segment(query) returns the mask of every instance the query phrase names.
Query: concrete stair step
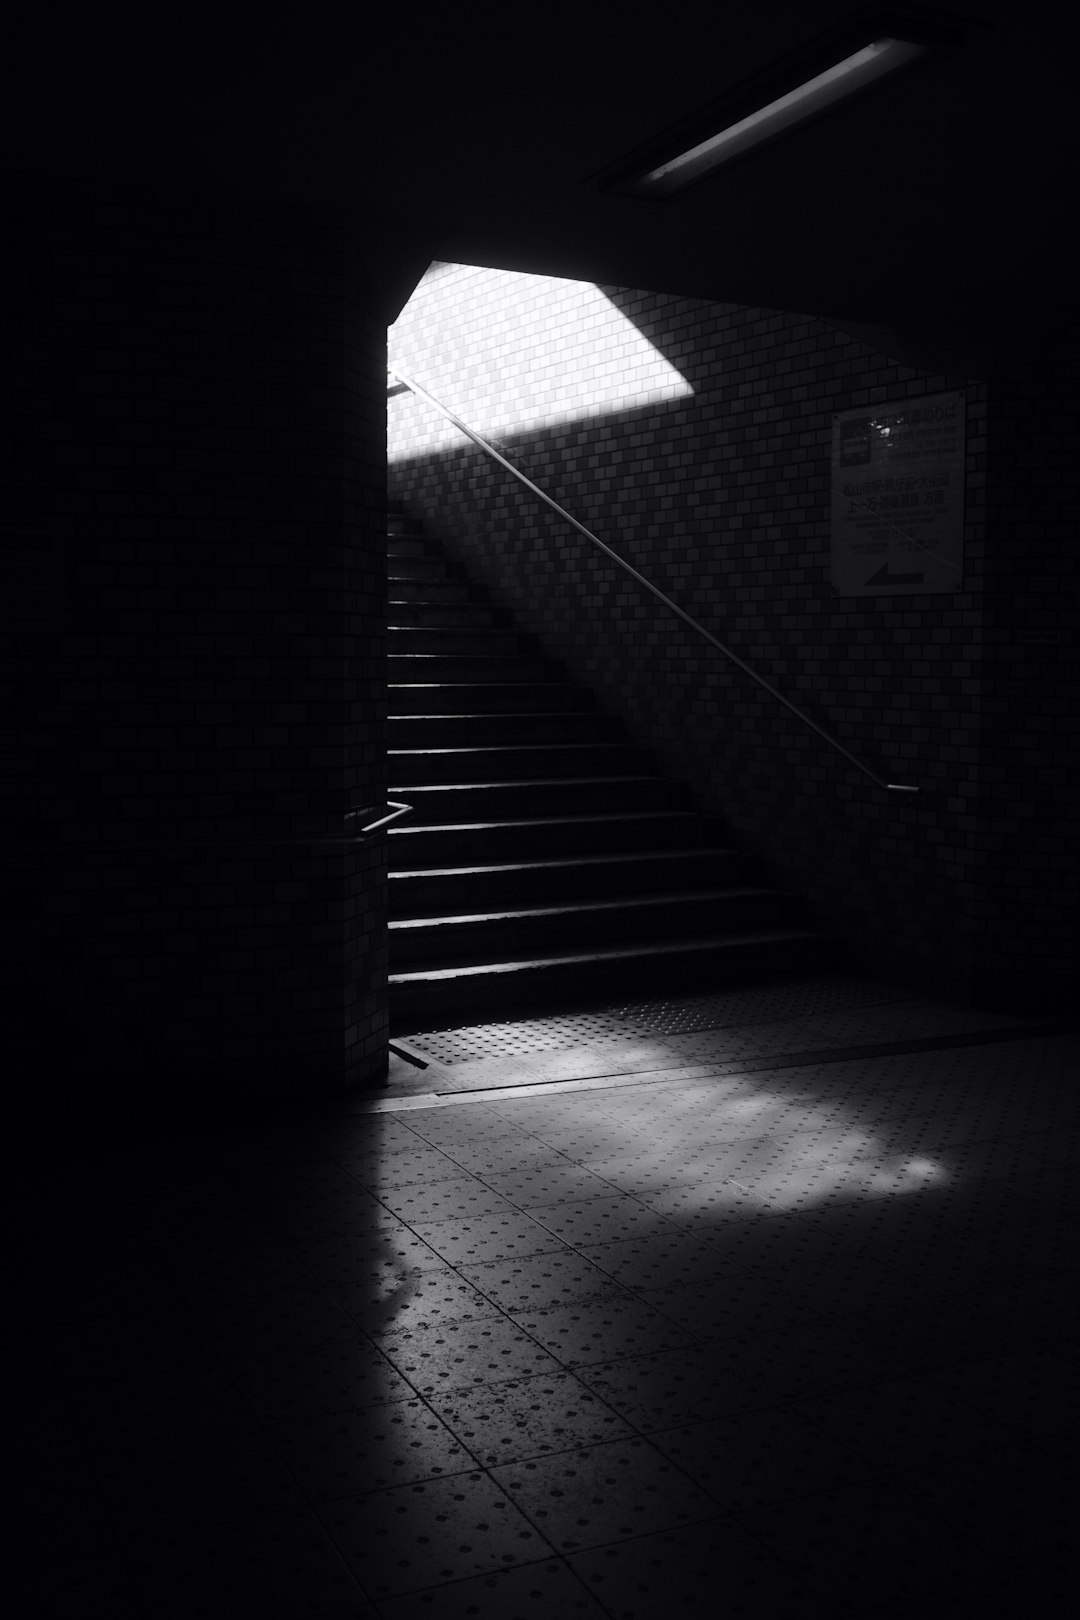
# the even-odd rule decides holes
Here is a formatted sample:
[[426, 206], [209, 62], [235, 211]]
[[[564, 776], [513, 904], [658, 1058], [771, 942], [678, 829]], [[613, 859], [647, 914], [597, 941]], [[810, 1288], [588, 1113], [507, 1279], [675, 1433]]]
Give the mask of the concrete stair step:
[[389, 981], [391, 1033], [479, 1021], [486, 1014], [502, 1018], [540, 1006], [550, 1011], [656, 990], [658, 983], [677, 983], [681, 989], [714, 987], [811, 966], [816, 970], [839, 954], [839, 946], [811, 932], [795, 928], [752, 930], [714, 937], [683, 939], [596, 950], [567, 950], [538, 957], [517, 957], [498, 962], [391, 974]]
[[526, 715], [539, 712], [585, 715], [594, 713], [592, 696], [583, 689], [556, 680], [478, 681], [425, 682], [416, 678], [421, 672], [411, 665], [403, 669], [399, 660], [394, 681], [388, 686], [388, 708], [391, 716], [411, 719], [422, 715], [426, 718], [434, 714], [457, 718], [461, 717]]
[[607, 854], [695, 848], [708, 841], [701, 816], [676, 808], [595, 814], [539, 815], [459, 823], [435, 824], [406, 819], [388, 828], [390, 872], [417, 871], [461, 866]]
[[481, 629], [488, 630], [499, 628], [502, 616], [490, 607], [466, 603], [444, 603], [429, 601], [405, 601], [392, 599], [389, 605], [389, 614], [393, 628]]
[[413, 783], [429, 786], [441, 784], [547, 781], [556, 778], [638, 777], [653, 775], [656, 761], [650, 753], [621, 741], [590, 741], [564, 742], [391, 750], [387, 757], [389, 777], [403, 792]]
[[418, 784], [393, 782], [387, 792], [395, 799], [404, 796], [413, 809], [410, 826], [455, 825], [517, 817], [536, 817], [650, 810], [673, 806], [686, 797], [683, 787], [660, 777], [631, 775], [481, 782]]
[[412, 652], [443, 656], [508, 656], [529, 654], [533, 649], [532, 638], [511, 630], [485, 628], [465, 631], [441, 628], [421, 628], [391, 623], [389, 627], [389, 648], [392, 656]]
[[466, 582], [455, 580], [420, 580], [391, 578], [389, 582], [389, 603], [424, 602], [443, 604], [481, 601], [481, 594]]
[[[475, 684], [509, 684], [553, 682], [560, 680], [558, 672], [550, 662], [540, 656], [523, 653], [517, 656], [473, 649], [471, 653], [425, 652], [415, 648], [407, 650], [392, 640], [388, 657], [388, 680], [391, 685], [419, 683], [436, 685], [468, 683]], [[462, 637], [462, 641], [471, 642], [472, 637]]]
[[460, 572], [441, 557], [426, 555], [416, 556], [398, 555], [389, 560], [388, 575], [391, 585], [398, 580], [410, 580], [441, 581], [456, 578], [460, 579]]
[[738, 850], [702, 847], [686, 849], [666, 849], [427, 870], [392, 872], [389, 885], [391, 918], [432, 917], [549, 903], [614, 898], [646, 892], [673, 892], [747, 885], [755, 876], [757, 864], [754, 858]]
[[766, 889], [748, 887], [706, 891], [631, 896], [537, 907], [506, 909], [454, 916], [398, 919], [390, 923], [390, 971], [395, 973], [461, 965], [476, 965], [518, 956], [538, 957], [565, 949], [569, 941], [575, 950], [648, 944], [793, 924], [795, 908], [789, 897]]
[[828, 964], [842, 948], [808, 929], [798, 900], [761, 885], [755, 857], [724, 846], [725, 831], [689, 808], [685, 788], [655, 775], [655, 760], [536, 646], [415, 523], [399, 512], [388, 522], [390, 794], [413, 805], [413, 816], [389, 829], [391, 1029], [396, 1032], [577, 1005], [670, 987], [708, 987]]
[[425, 747], [431, 749], [519, 747], [544, 743], [611, 743], [621, 740], [622, 728], [615, 718], [602, 713], [563, 711], [514, 713], [510, 715], [483, 713], [464, 714], [392, 715], [389, 720], [389, 738], [392, 751]]
[[387, 553], [388, 559], [431, 557], [441, 560], [442, 556], [441, 549], [423, 534], [401, 534], [387, 533]]

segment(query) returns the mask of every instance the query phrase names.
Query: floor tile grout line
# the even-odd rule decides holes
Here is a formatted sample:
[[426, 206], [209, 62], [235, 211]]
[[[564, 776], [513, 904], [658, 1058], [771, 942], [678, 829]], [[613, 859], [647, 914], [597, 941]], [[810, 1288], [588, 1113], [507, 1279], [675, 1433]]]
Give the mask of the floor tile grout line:
[[[502, 1466], [486, 1464], [471, 1451], [467, 1440], [455, 1431], [447, 1419], [440, 1414], [424, 1391], [416, 1390], [413, 1396], [403, 1397], [400, 1402], [389, 1402], [379, 1403], [380, 1406], [392, 1406], [398, 1404], [412, 1404], [417, 1401], [428, 1409], [438, 1421], [450, 1429], [457, 1441], [474, 1460], [474, 1466], [451, 1470], [444, 1473], [424, 1477], [437, 1478], [449, 1478], [459, 1474], [467, 1474], [477, 1472], [490, 1473], [491, 1466]], [[658, 1430], [643, 1430], [634, 1425], [633, 1420], [627, 1418], [584, 1383], [574, 1368], [561, 1368], [560, 1372], [583, 1386], [592, 1401], [598, 1401], [616, 1416], [633, 1428], [637, 1439], [650, 1443], [660, 1434], [677, 1432], [686, 1427], [686, 1424], [673, 1424], [668, 1429]], [[554, 1376], [550, 1373], [538, 1373], [492, 1381], [481, 1386], [462, 1386], [457, 1393], [464, 1394], [471, 1393], [478, 1387], [497, 1389], [501, 1384], [512, 1384], [517, 1385]], [[367, 1494], [374, 1495], [380, 1492], [359, 1492], [353, 1491], [343, 1492], [341, 1498], [314, 1497], [297, 1478], [297, 1486], [313, 1508], [337, 1500], [344, 1500]], [[536, 1457], [574, 1454], [589, 1450], [595, 1450], [598, 1445], [615, 1444], [619, 1442], [593, 1442], [588, 1445], [576, 1444], [557, 1449], [548, 1448], [536, 1454]], [[757, 1407], [743, 1408], [744, 1412], [756, 1410], [783, 1410], [790, 1406], [797, 1406], [814, 1397], [802, 1394], [786, 1401], [771, 1400], [761, 1403]], [[981, 1454], [989, 1450], [1004, 1449], [1008, 1446], [1019, 1442], [1019, 1437], [1013, 1436], [992, 1447], [982, 1445], [971, 1448], [973, 1454]], [[272, 1427], [275, 1420], [259, 1421], [259, 1426], [273, 1443]], [[889, 1468], [883, 1471], [880, 1477], [890, 1478], [906, 1470]], [[283, 1462], [295, 1479], [295, 1472], [288, 1462], [287, 1457], [280, 1453], [280, 1449], [275, 1443], [275, 1450], [278, 1450]], [[531, 1459], [524, 1456], [520, 1456], [511, 1460], [517, 1462], [523, 1462]], [[692, 1475], [686, 1474], [698, 1488], [708, 1489], [699, 1485]], [[884, 1380], [874, 1379], [867, 1387], [873, 1387]], [[455, 1391], [447, 1388], [443, 1393], [448, 1396], [453, 1395]], [[264, 1508], [258, 1516], [262, 1516], [274, 1510]], [[679, 1464], [672, 1463], [680, 1472], [687, 1473]], [[818, 1494], [813, 1491], [806, 1491], [803, 1495]], [[396, 1489], [396, 1485], [380, 1489]], [[631, 1357], [618, 1359], [628, 1360], [639, 1359]], [[655, 1352], [659, 1357], [666, 1352]], [[721, 1505], [721, 1510], [725, 1512], [729, 1511]], [[407, 1375], [403, 1375], [407, 1383]], [[848, 1451], [852, 1448], [844, 1446]]]
[[[968, 1343], [945, 1341], [930, 1361], [924, 1361], [921, 1356], [899, 1356], [886, 1362], [875, 1360], [872, 1374], [865, 1368], [859, 1369], [853, 1377], [850, 1369], [844, 1369], [836, 1375], [828, 1375], [830, 1380], [835, 1376], [838, 1380], [834, 1387], [846, 1391], [874, 1387], [882, 1383], [882, 1374], [887, 1373], [891, 1379], [919, 1379], [933, 1383], [936, 1379], [947, 1392], [947, 1382], [951, 1374], [960, 1372], [973, 1363]], [[1069, 1346], [1075, 1342], [1075, 1334], [1060, 1334], [1051, 1319], [1037, 1323], [1034, 1329], [1024, 1328], [1019, 1338], [995, 1339], [999, 1353], [995, 1359], [1008, 1359], [1012, 1356], [1057, 1356], [1063, 1366], [1068, 1364]], [[635, 1432], [639, 1439], [653, 1445], [655, 1435], [671, 1431], [644, 1429], [640, 1416], [630, 1419], [595, 1392], [586, 1381], [589, 1369], [595, 1366], [615, 1365], [638, 1359], [652, 1361], [654, 1354], [661, 1362], [668, 1352], [646, 1353], [641, 1357], [634, 1355], [611, 1358], [605, 1363], [559, 1363], [558, 1373], [589, 1392], [591, 1399], [597, 1401]], [[537, 1141], [559, 1161], [587, 1166], [590, 1153], [585, 1152], [576, 1159], [572, 1158], [568, 1149], [550, 1140], [550, 1134], [544, 1126], [537, 1126], [535, 1118], [530, 1126], [515, 1127], [513, 1138], [516, 1142]], [[1003, 1451], [1014, 1445], [1023, 1445], [1034, 1451], [1042, 1451], [1046, 1457], [1048, 1470], [1061, 1466], [1046, 1443], [1046, 1433], [1043, 1434], [1044, 1445], [1041, 1449], [1038, 1444], [1038, 1434], [1031, 1430], [1015, 1438], [1002, 1439], [992, 1448]], [[967, 1295], [1003, 1299], [1006, 1307], [1014, 1286], [1010, 1281], [1001, 1282], [987, 1275], [966, 1291]], [[983, 1187], [988, 1183], [996, 1183], [1004, 1188], [1019, 1180], [1030, 1183], [1029, 1191], [1034, 1189], [1034, 1171], [1022, 1171], [1018, 1173], [1008, 1167], [992, 1173], [981, 1172], [978, 1179]], [[958, 1133], [958, 1138], [968, 1147], [981, 1143], [1001, 1144], [1026, 1141], [1032, 1133], [997, 1130], [992, 1136], [980, 1137]], [[543, 1205], [533, 1205], [531, 1209], [510, 1200], [510, 1207], [531, 1219], [538, 1219], [540, 1211], [550, 1211], [554, 1220], [555, 1212], [571, 1204], [590, 1201], [562, 1198]], [[650, 1289], [621, 1281], [614, 1273], [609, 1273], [611, 1280], [605, 1287], [614, 1286], [629, 1297], [649, 1303]], [[781, 1403], [776, 1400], [776, 1391], [765, 1385], [757, 1393], [750, 1396], [751, 1410], [776, 1409]], [[491, 1300], [491, 1307], [498, 1317], [505, 1320], [544, 1350], [545, 1346], [527, 1329], [522, 1329], [508, 1309]], [[402, 1386], [413, 1387], [414, 1394], [402, 1397], [404, 1401], [417, 1402], [425, 1409], [438, 1416], [428, 1396], [410, 1384], [408, 1377], [399, 1374], [402, 1378]], [[706, 1345], [716, 1342], [716, 1334], [696, 1332], [691, 1325], [683, 1330], [690, 1345]], [[621, 1186], [608, 1182], [606, 1177], [602, 1177], [606, 1184], [612, 1186], [615, 1196], [632, 1198], [646, 1209], [650, 1208], [649, 1204], [629, 1190], [629, 1181]], [[586, 1259], [591, 1259], [588, 1250], [602, 1247], [560, 1239], [565, 1249]], [[403, 1122], [404, 1128], [426, 1146], [445, 1152], [446, 1144], [439, 1146], [438, 1139], [430, 1140]], [[963, 1300], [965, 1289], [957, 1297], [951, 1284], [938, 1279], [940, 1285], [935, 1290], [935, 1297], [956, 1297]], [[486, 1187], [490, 1183], [484, 1179], [484, 1172], [475, 1172], [462, 1168], [462, 1179]], [[252, 1410], [252, 1426], [259, 1432], [268, 1433], [271, 1421]], [[323, 1292], [334, 1295], [333, 1285], [323, 1283], [322, 1278], [304, 1264], [313, 1282]], [[988, 1222], [981, 1217], [971, 1221], [971, 1231], [977, 1235], [993, 1230]], [[907, 1246], [908, 1240], [901, 1236], [889, 1250], [905, 1256], [915, 1255]], [[672, 1228], [684, 1235], [691, 1234], [694, 1226], [671, 1221]], [[571, 1309], [576, 1301], [571, 1300], [539, 1308], [541, 1310], [556, 1310], [566, 1306]], [[1052, 1211], [1041, 1203], [1038, 1207], [1038, 1219], [1052, 1218]], [[214, 1361], [221, 1364], [224, 1359], [217, 1349], [216, 1341], [211, 1341], [210, 1346]], [[378, 1341], [366, 1335], [367, 1339], [387, 1362], [394, 1364], [381, 1350]], [[994, 1195], [990, 1194], [986, 1203], [980, 1206], [990, 1212], [990, 1219], [995, 1206]], [[755, 1273], [760, 1269], [756, 1262], [746, 1267], [736, 1267], [731, 1270]], [[498, 1462], [485, 1465], [478, 1458], [476, 1471], [484, 1472], [493, 1467], [499, 1467]], [[500, 1119], [505, 1117], [496, 1104], [488, 1110], [488, 1116]], [[206, 1334], [198, 1310], [194, 1314], [201, 1337], [206, 1341]], [[1048, 1287], [1053, 1287], [1049, 1279], [1059, 1272], [1064, 1276], [1068, 1268], [1056, 1267], [1045, 1280]], [[766, 1217], [769, 1220], [800, 1220], [800, 1216], [796, 1213], [789, 1217], [782, 1215]], [[801, 1390], [793, 1399], [789, 1399], [786, 1404], [793, 1405], [808, 1398]], [[295, 1250], [295, 1243], [286, 1235], [280, 1239], [285, 1248]], [[566, 1448], [568, 1452], [587, 1451], [591, 1447], [574, 1445]], [[346, 1170], [346, 1175], [358, 1186], [364, 1187], [363, 1181]], [[840, 1312], [839, 1321], [850, 1321], [856, 1313]], [[488, 1169], [489, 1180], [507, 1172]], [[869, 1236], [863, 1238], [862, 1248], [869, 1249], [873, 1246]], [[401, 1217], [396, 1217], [407, 1231], [415, 1230]], [[331, 1155], [324, 1153], [320, 1156], [329, 1164], [336, 1163]], [[917, 1259], [908, 1259], [914, 1273], [918, 1271]], [[458, 1436], [458, 1441], [470, 1455], [468, 1443]], [[601, 1119], [599, 1128], [605, 1130], [609, 1128], [607, 1119]], [[497, 1383], [519, 1382], [519, 1377], [501, 1380]], [[531, 1375], [541, 1379], [547, 1376], [556, 1376], [552, 1373]], [[461, 1277], [460, 1269], [451, 1264], [449, 1268]], [[1052, 1175], [1058, 1164], [1056, 1160], [1047, 1173]], [[974, 1082], [964, 1081], [968, 1090], [973, 1090]], [[1050, 1138], [1056, 1136], [1053, 1131], [1040, 1133]], [[674, 1327], [681, 1326], [674, 1318], [668, 1317]], [[978, 1447], [977, 1454], [982, 1455], [988, 1448]], [[487, 1386], [475, 1385], [468, 1388], [497, 1387], [493, 1384]], [[379, 1203], [377, 1196], [372, 1192], [373, 1202]], [[542, 1455], [563, 1455], [561, 1451]], [[690, 1283], [686, 1287], [698, 1287], [697, 1283]], [[890, 1470], [888, 1477], [894, 1477], [895, 1471]], [[739, 1138], [750, 1142], [754, 1138]], [[971, 1411], [981, 1410], [972, 1405]], [[620, 1241], [632, 1243], [633, 1239]], [[660, 1315], [668, 1315], [662, 1309]], [[673, 1425], [678, 1429], [685, 1425]], [[828, 1311], [821, 1315], [827, 1318]], [[812, 1391], [810, 1398], [815, 1398]]]
[[[598, 1606], [599, 1613], [607, 1615], [609, 1620], [616, 1620], [614, 1613], [593, 1594], [570, 1564], [566, 1556], [553, 1551], [546, 1555], [520, 1563], [491, 1570], [486, 1576], [477, 1577], [473, 1575], [459, 1576], [447, 1581], [399, 1593], [380, 1599], [366, 1596], [379, 1620], [384, 1620], [387, 1613], [396, 1613], [399, 1600], [404, 1597], [422, 1600], [426, 1592], [452, 1592], [455, 1587], [464, 1587], [479, 1578], [510, 1576], [519, 1570], [548, 1565], [556, 1562], [564, 1566], [584, 1594], [589, 1595]], [[328, 1616], [328, 1620], [349, 1620], [344, 1611]], [[392, 1606], [390, 1610], [383, 1608], [387, 1604]]]

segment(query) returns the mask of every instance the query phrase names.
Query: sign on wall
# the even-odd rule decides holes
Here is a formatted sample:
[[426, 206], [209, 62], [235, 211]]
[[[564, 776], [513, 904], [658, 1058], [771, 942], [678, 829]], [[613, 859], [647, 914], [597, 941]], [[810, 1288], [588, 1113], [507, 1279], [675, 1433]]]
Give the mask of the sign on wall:
[[846, 596], [949, 592], [963, 587], [965, 394], [958, 391], [910, 401], [845, 411], [833, 416], [831, 531], [831, 568], [834, 594]]

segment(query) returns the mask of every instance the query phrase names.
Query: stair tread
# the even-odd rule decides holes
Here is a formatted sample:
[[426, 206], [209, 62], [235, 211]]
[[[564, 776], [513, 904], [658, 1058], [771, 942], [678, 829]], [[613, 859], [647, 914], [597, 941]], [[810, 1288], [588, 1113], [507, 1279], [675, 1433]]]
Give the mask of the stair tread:
[[679, 817], [688, 821], [696, 818], [696, 812], [658, 808], [651, 810], [628, 812], [624, 811], [598, 812], [552, 817], [503, 818], [467, 824], [454, 823], [444, 826], [394, 826], [386, 829], [391, 837], [443, 831], [459, 833], [466, 830], [481, 830], [504, 827], [534, 827], [557, 826], [582, 823], [644, 821], [654, 820], [658, 817]]
[[798, 940], [817, 941], [821, 936], [804, 929], [792, 927], [784, 929], [776, 928], [710, 936], [693, 936], [665, 942], [651, 941], [632, 946], [603, 947], [587, 951], [569, 951], [550, 953], [544, 956], [509, 959], [497, 963], [467, 964], [449, 968], [420, 970], [389, 974], [389, 983], [399, 984], [522, 971], [527, 969], [597, 963], [699, 952], [717, 948], [734, 949], [743, 946]]
[[389, 774], [423, 779], [386, 790], [416, 807], [416, 820], [388, 827], [393, 902], [388, 934], [400, 969], [389, 974], [391, 1008], [420, 1028], [426, 1012], [529, 1005], [600, 983], [682, 982], [739, 969], [741, 961], [776, 963], [830, 944], [790, 907], [796, 897], [765, 885], [751, 856], [720, 841], [727, 836], [662, 773], [649, 747], [632, 738], [540, 643], [414, 523], [389, 539]]
[[[467, 719], [479, 719], [490, 725], [493, 718], [500, 718], [483, 709], [471, 715], [464, 710], [454, 714], [389, 714], [390, 724], [397, 719], [430, 719], [434, 721], [453, 721], [456, 726]], [[503, 722], [509, 726], [515, 726], [524, 719], [547, 719], [561, 722], [567, 720], [567, 710], [514, 710], [512, 719]], [[500, 742], [482, 743], [475, 746], [481, 748], [548, 748], [575, 748], [579, 745], [571, 738], [567, 742], [506, 744]], [[390, 748], [390, 753], [437, 753], [450, 751], [428, 748]], [[591, 714], [590, 719], [610, 719], [606, 714]], [[597, 745], [584, 741], [579, 747], [592, 748]], [[637, 746], [632, 742], [622, 746], [632, 748]], [[467, 752], [465, 745], [461, 745], [461, 752]], [[408, 690], [408, 687], [398, 687], [398, 690]], [[601, 747], [611, 747], [606, 743]]]
[[441, 747], [425, 747], [405, 749], [391, 749], [387, 751], [387, 758], [411, 758], [432, 755], [464, 754], [548, 753], [570, 749], [594, 753], [600, 749], [618, 750], [641, 753], [646, 751], [634, 743], [617, 740], [607, 741], [569, 739], [565, 741], [529, 743], [522, 742], [462, 745], [458, 744]]
[[548, 871], [631, 862], [663, 861], [697, 859], [725, 856], [739, 852], [717, 846], [686, 849], [632, 851], [531, 861], [443, 868], [423, 868], [412, 871], [393, 871], [390, 877], [451, 878], [500, 873], [508, 875], [526, 871]]
[[[566, 688], [573, 687], [574, 683], [568, 681], [564, 678], [555, 678], [547, 680], [533, 678], [526, 680], [507, 680], [494, 683], [473, 681], [408, 681], [388, 682], [389, 690], [422, 689], [480, 690], [489, 688], [493, 684], [518, 689], [528, 689], [538, 687], [555, 687]], [[420, 659], [437, 656], [426, 654], [401, 655], [410, 659]], [[492, 659], [496, 664], [500, 659]], [[406, 673], [403, 669], [400, 673]]]
[[[559, 690], [579, 690], [564, 680], [532, 680], [527, 681], [465, 682], [433, 681], [419, 682], [387, 682], [387, 692], [410, 692], [447, 691], [451, 692], [482, 691], [489, 692], [493, 689], [528, 690], [537, 687], [553, 688]], [[515, 716], [519, 713], [549, 713], [560, 714], [565, 711], [515, 711]], [[479, 718], [490, 718], [489, 711], [477, 711]], [[461, 712], [453, 711], [453, 719], [462, 718]], [[440, 711], [434, 718], [441, 718], [446, 711]], [[399, 718], [420, 718], [411, 714]]]
[[634, 774], [614, 774], [599, 776], [579, 776], [532, 778], [517, 778], [462, 782], [413, 783], [392, 785], [387, 790], [393, 793], [409, 793], [466, 791], [482, 788], [517, 789], [529, 787], [569, 787], [599, 784], [608, 785], [619, 783], [662, 782], [667, 783], [668, 779], [654, 775]]
[[758, 886], [733, 886], [727, 888], [668, 892], [655, 892], [594, 901], [569, 901], [561, 904], [533, 907], [520, 907], [476, 913], [456, 913], [415, 918], [397, 919], [389, 923], [391, 929], [403, 929], [455, 923], [470, 924], [511, 920], [524, 920], [564, 915], [571, 918], [577, 914], [624, 910], [634, 908], [762, 896], [772, 897], [777, 893]]
[[[427, 653], [421, 648], [415, 648], [400, 654], [390, 649], [389, 658], [491, 658], [492, 664], [505, 663], [508, 653], [484, 653], [480, 651], [473, 653]], [[460, 630], [449, 630], [443, 625], [432, 625], [432, 635], [460, 635]], [[478, 635], [520, 635], [520, 630], [478, 630]], [[395, 630], [416, 630], [416, 624], [392, 624], [386, 629]], [[541, 654], [537, 653], [517, 653], [518, 658], [529, 658], [535, 664]]]

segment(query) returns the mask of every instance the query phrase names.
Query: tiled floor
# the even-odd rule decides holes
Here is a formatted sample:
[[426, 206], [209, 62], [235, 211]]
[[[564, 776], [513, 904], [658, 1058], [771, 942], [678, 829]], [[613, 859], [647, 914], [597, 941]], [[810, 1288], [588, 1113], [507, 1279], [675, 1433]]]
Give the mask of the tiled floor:
[[15, 1238], [16, 1328], [33, 1352], [16, 1400], [33, 1433], [27, 1484], [35, 1598], [18, 1613], [126, 1617], [581, 1617], [1057, 1615], [1075, 1583], [1078, 1038], [854, 987], [785, 1006], [731, 1000], [723, 1027], [703, 1029], [691, 1002], [615, 1026], [543, 1024], [427, 1038], [429, 1068], [398, 1064], [390, 1091], [318, 1114], [202, 1130], [131, 1127], [102, 1143], [17, 1145], [25, 1173]]

